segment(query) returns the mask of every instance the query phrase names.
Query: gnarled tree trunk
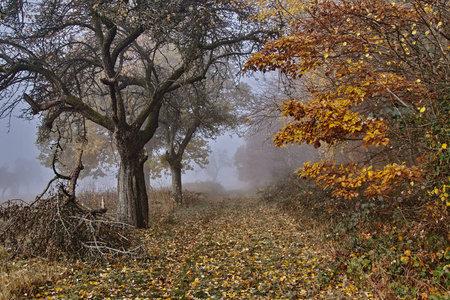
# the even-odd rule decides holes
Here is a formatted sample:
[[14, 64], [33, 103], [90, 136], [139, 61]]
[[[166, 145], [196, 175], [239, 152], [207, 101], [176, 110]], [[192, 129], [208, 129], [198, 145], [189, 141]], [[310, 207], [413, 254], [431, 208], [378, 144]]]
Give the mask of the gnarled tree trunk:
[[147, 158], [144, 154], [143, 150], [139, 150], [133, 149], [132, 145], [125, 146], [121, 143], [118, 143], [121, 160], [118, 176], [118, 203], [117, 210], [118, 220], [129, 224], [139, 228], [148, 228], [148, 214], [149, 210], [144, 171], [144, 164]]
[[176, 160], [172, 160], [169, 164], [170, 165], [172, 180], [172, 196], [174, 200], [178, 205], [183, 204], [182, 185], [182, 165], [180, 161]]

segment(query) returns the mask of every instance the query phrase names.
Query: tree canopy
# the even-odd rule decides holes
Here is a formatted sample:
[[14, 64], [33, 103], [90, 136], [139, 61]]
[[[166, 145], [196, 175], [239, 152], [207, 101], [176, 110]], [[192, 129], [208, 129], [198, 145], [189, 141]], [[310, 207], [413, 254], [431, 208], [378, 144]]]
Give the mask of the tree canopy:
[[[395, 191], [405, 196], [412, 193], [415, 183], [420, 183], [439, 195], [442, 201], [438, 203], [440, 207], [449, 205], [445, 191], [448, 181], [447, 118], [448, 109], [449, 49], [449, 11], [445, 1], [390, 1], [378, 0], [374, 1], [358, 0], [346, 2], [327, 0], [305, 6], [300, 14], [292, 14], [290, 31], [284, 37], [268, 42], [263, 50], [253, 55], [246, 65], [247, 70], [271, 71], [278, 70], [291, 79], [296, 79], [306, 86], [307, 91], [298, 98], [289, 99], [282, 106], [283, 114], [291, 121], [277, 133], [274, 140], [277, 145], [306, 143], [317, 147], [339, 145], [348, 150], [350, 144], [360, 152], [358, 156], [347, 155], [347, 161], [323, 161], [313, 164], [306, 164], [298, 170], [299, 175], [316, 179], [323, 187], [332, 187], [334, 195], [349, 198], [357, 196], [362, 189], [366, 196], [388, 197]], [[321, 80], [307, 80], [314, 77]]]
[[[23, 100], [31, 107], [25, 114], [39, 114], [45, 127], [52, 128], [54, 121], [69, 114], [77, 114], [112, 132], [120, 158], [120, 168], [118, 177], [119, 203], [118, 209], [119, 219], [140, 227], [145, 227], [148, 222], [148, 208], [143, 167], [146, 157], [143, 148], [153, 136], [158, 126], [159, 113], [167, 95], [183, 86], [204, 80], [208, 71], [214, 70], [214, 66], [229, 59], [250, 53], [265, 33], [247, 19], [253, 10], [245, 3], [238, 1], [179, 0], [169, 1], [68, 1], [55, 1], [44, 0], [35, 2], [17, 1], [4, 1], [5, 17], [1, 24], [0, 45], [0, 95], [1, 99], [0, 116], [5, 117]], [[171, 53], [170, 59], [165, 55]]]

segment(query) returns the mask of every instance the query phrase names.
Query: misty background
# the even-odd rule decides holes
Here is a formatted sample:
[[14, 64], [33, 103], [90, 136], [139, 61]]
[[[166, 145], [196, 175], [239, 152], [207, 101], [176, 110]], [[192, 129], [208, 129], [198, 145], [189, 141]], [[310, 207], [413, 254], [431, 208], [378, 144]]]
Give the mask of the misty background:
[[[261, 110], [255, 114], [253, 121], [260, 122], [257, 129], [249, 130], [243, 138], [232, 132], [226, 132], [213, 140], [209, 140], [211, 151], [208, 157], [209, 165], [204, 169], [194, 165], [194, 170], [187, 170], [182, 176], [184, 187], [189, 188], [189, 183], [208, 182], [220, 183], [225, 191], [252, 190], [268, 184], [283, 177], [299, 168], [304, 162], [316, 159], [317, 153], [312, 147], [304, 146], [289, 146], [285, 148], [275, 148], [272, 138], [276, 131], [281, 128], [280, 115], [277, 109], [278, 105], [285, 96], [280, 96], [280, 90], [272, 89], [273, 94], [263, 87], [267, 84], [266, 78], [245, 78], [245, 80], [256, 94], [253, 111]], [[11, 118], [0, 119], [0, 203], [12, 199], [21, 199], [28, 202], [34, 200], [38, 194], [42, 193], [47, 184], [54, 176], [52, 168], [42, 166], [38, 158], [40, 152], [36, 145], [38, 126], [38, 119], [28, 120], [18, 117], [23, 107], [18, 107]], [[117, 168], [112, 167], [105, 177], [94, 178], [90, 176], [78, 180], [77, 192], [114, 190], [117, 186]], [[171, 184], [171, 176], [167, 173], [160, 178], [150, 179], [150, 187], [155, 189], [169, 188]], [[271, 78], [270, 87], [277, 86]]]
[[52, 170], [42, 166], [37, 158], [40, 153], [35, 144], [37, 128], [37, 120], [28, 121], [28, 120], [13, 117], [10, 119], [0, 119], [0, 200], [5, 200], [15, 198], [20, 198], [27, 201], [32, 199], [44, 189], [47, 183], [53, 176]]
[[[14, 117], [9, 119], [0, 119], [0, 201], [19, 198], [26, 201], [33, 200], [45, 187], [48, 181], [54, 176], [51, 169], [43, 166], [37, 158], [40, 153], [36, 145], [38, 120], [30, 121]], [[193, 170], [186, 171], [183, 177], [184, 183], [201, 181], [218, 180], [226, 190], [246, 189], [249, 185], [238, 179], [237, 169], [233, 163], [233, 158], [238, 147], [244, 143], [244, 139], [230, 133], [227, 133], [210, 142], [212, 151], [209, 157], [210, 162], [214, 163], [216, 159], [216, 153], [226, 154], [229, 163], [221, 166], [215, 179], [210, 170], [197, 167]], [[114, 172], [104, 177], [95, 179], [88, 177], [79, 181], [79, 191], [91, 189], [98, 190], [116, 189], [116, 179]], [[153, 188], [170, 187], [170, 179], [167, 175], [151, 181]]]

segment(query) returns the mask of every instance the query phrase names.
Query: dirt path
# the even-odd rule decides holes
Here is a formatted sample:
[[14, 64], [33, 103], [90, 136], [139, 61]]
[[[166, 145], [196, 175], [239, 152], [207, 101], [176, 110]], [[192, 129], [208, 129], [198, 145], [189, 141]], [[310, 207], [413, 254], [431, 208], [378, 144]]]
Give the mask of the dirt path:
[[93, 269], [87, 265], [81, 264], [67, 271], [66, 275], [55, 283], [40, 289], [39, 296], [70, 299], [80, 298], [103, 299], [150, 299], [154, 298], [167, 299], [341, 299], [368, 299], [373, 297], [369, 294], [358, 290], [354, 283], [341, 275], [334, 274], [333, 257], [325, 247], [314, 244], [314, 232], [303, 231], [299, 223], [292, 218], [268, 205], [248, 200], [229, 199], [201, 209], [184, 209], [171, 216], [165, 226], [158, 225], [144, 232], [149, 259], [144, 262], [138, 260], [134, 262], [110, 264]]

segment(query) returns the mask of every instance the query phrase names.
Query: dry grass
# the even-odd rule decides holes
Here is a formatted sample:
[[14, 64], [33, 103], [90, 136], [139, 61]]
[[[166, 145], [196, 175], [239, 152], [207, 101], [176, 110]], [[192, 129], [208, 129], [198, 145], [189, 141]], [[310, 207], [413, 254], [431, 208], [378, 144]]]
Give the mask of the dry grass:
[[[51, 282], [42, 281], [33, 283], [35, 293], [26, 292], [28, 297], [45, 299], [49, 296], [53, 299], [105, 299], [109, 297], [113, 299], [242, 299], [371, 299], [371, 294], [356, 287], [355, 282], [348, 277], [337, 275], [333, 266], [333, 258], [326, 248], [316, 243], [319, 231], [302, 228], [299, 222], [273, 205], [262, 203], [257, 198], [229, 197], [216, 197], [201, 198], [196, 206], [178, 207], [171, 213], [174, 219], [174, 223], [156, 223], [146, 230], [140, 231], [149, 259], [137, 260], [114, 259], [102, 264], [77, 262], [70, 265], [62, 278], [56, 278]], [[170, 203], [159, 203], [160, 206], [170, 208]]]
[[97, 209], [101, 208], [103, 202], [105, 208], [107, 208], [109, 214], [115, 214], [116, 212], [117, 202], [118, 198], [117, 193], [114, 189], [102, 191], [97, 191], [94, 189], [86, 190], [80, 193], [77, 197], [77, 201], [87, 206], [92, 209]]
[[0, 245], [0, 300], [25, 299], [32, 294], [36, 294], [41, 287], [51, 283], [64, 276], [66, 269], [62, 264], [54, 264], [48, 261], [40, 259], [15, 260], [11, 261], [7, 260], [9, 254]]
[[[53, 261], [40, 258], [15, 259], [11, 260], [11, 252], [2, 246], [0, 246], [0, 300], [23, 299], [29, 299], [38, 295], [45, 298], [47, 295], [45, 291], [46, 287], [60, 281], [66, 276], [67, 268], [61, 261]], [[169, 189], [161, 189], [148, 191], [149, 199], [149, 203], [150, 219], [153, 227], [157, 227], [164, 226], [169, 223], [178, 223], [178, 221], [185, 218], [185, 214], [186, 208], [176, 210], [176, 206]], [[94, 209], [100, 207], [102, 200], [108, 209], [108, 213], [114, 214], [115, 212], [117, 197], [114, 191], [105, 191], [101, 192], [89, 191], [84, 191], [78, 199], [82, 204]], [[200, 193], [186, 192], [185, 196], [187, 201], [191, 205], [199, 202], [199, 199], [204, 199]]]
[[[38, 259], [8, 261], [0, 267], [0, 299], [10, 299], [51, 296], [55, 299], [74, 299], [95, 297], [139, 298], [204, 299], [210, 294], [219, 299], [272, 299], [277, 297], [299, 299], [449, 299], [448, 280], [450, 253], [446, 239], [438, 241], [439, 235], [428, 235], [421, 240], [423, 220], [405, 224], [405, 214], [400, 220], [394, 215], [389, 217], [379, 206], [369, 207], [371, 214], [360, 213], [365, 206], [347, 202], [339, 203], [315, 188], [292, 181], [265, 193], [266, 202], [254, 197], [222, 195], [207, 195], [191, 192], [185, 194], [186, 205], [176, 207], [169, 190], [149, 190], [150, 228], [139, 232], [146, 249], [146, 259], [127, 260], [120, 258], [98, 265], [80, 262], [73, 263], [66, 269]], [[90, 199], [98, 199], [99, 195], [92, 195]]]
[[[172, 214], [176, 208], [176, 204], [172, 198], [170, 189], [166, 188], [159, 189], [150, 189], [147, 191], [149, 204], [150, 221], [153, 222], [162, 218], [166, 218]], [[101, 208], [102, 204], [107, 208], [109, 214], [113, 217], [116, 212], [117, 203], [118, 199], [116, 190], [97, 191], [93, 189], [90, 190], [85, 190], [78, 195], [77, 200], [84, 205], [92, 209], [96, 209]], [[204, 193], [210, 193], [196, 190], [190, 191], [185, 190], [183, 193], [185, 204], [187, 206], [197, 205], [205, 199]]]
[[162, 189], [158, 190], [152, 190], [148, 191], [149, 205], [149, 221], [152, 223], [159, 223], [169, 221], [172, 217], [174, 211], [176, 207], [176, 204], [174, 200], [171, 196], [170, 190], [166, 189]]

